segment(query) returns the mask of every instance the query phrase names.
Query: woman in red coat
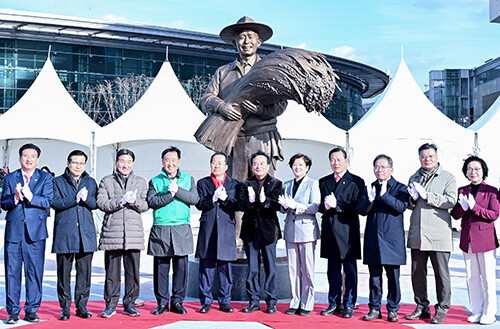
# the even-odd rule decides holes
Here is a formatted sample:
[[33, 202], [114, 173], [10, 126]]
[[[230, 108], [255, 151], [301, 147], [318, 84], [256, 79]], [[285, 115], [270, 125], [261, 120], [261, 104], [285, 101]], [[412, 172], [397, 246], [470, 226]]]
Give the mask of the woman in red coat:
[[488, 174], [488, 168], [484, 160], [475, 156], [471, 156], [465, 160], [462, 171], [472, 184], [459, 188], [459, 200], [452, 210], [451, 214], [456, 219], [462, 218], [461, 228], [460, 247], [464, 254], [467, 274], [467, 283], [472, 315], [466, 321], [484, 324], [490, 324], [495, 322], [495, 315], [497, 310], [496, 297], [496, 249], [499, 245], [495, 229], [494, 222], [499, 216], [500, 207], [498, 190], [484, 182]]

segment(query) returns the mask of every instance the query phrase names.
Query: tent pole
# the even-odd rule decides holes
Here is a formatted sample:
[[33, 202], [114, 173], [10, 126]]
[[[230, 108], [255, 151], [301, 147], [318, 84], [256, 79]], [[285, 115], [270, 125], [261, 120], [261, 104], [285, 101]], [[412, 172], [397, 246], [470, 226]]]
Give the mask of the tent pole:
[[7, 139], [6, 142], [4, 158], [4, 168], [8, 168], [9, 160], [9, 139]]
[[475, 156], [479, 156], [479, 150], [478, 139], [478, 135], [477, 130], [474, 134], [474, 142], [473, 153]]
[[96, 157], [96, 152], [95, 137], [95, 133], [93, 130], [91, 133], [90, 156], [91, 160], [91, 169], [90, 176], [95, 179], [96, 179], [96, 162], [97, 164]]

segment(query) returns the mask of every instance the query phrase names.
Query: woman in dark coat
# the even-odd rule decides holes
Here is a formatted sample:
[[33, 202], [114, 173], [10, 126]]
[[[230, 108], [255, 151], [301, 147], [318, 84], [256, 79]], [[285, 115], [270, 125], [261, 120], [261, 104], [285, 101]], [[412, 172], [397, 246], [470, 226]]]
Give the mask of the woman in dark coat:
[[494, 221], [499, 217], [500, 207], [498, 190], [484, 182], [488, 174], [488, 168], [484, 160], [474, 155], [465, 160], [462, 171], [472, 184], [458, 188], [459, 196], [458, 201], [450, 213], [456, 219], [462, 218], [460, 242], [459, 247], [463, 251], [467, 275], [467, 284], [472, 314], [467, 320], [474, 323], [491, 324], [496, 321], [497, 302], [496, 297], [496, 250], [499, 246], [495, 228]]
[[359, 199], [357, 207], [359, 213], [367, 217], [364, 238], [364, 253], [363, 262], [368, 265], [370, 276], [369, 284], [370, 288], [369, 302], [370, 312], [363, 319], [369, 321], [382, 317], [380, 310], [382, 297], [382, 271], [385, 270], [388, 281], [388, 292], [387, 299], [388, 321], [393, 322], [398, 321], [397, 313], [401, 296], [399, 279], [400, 271], [400, 265], [406, 265], [406, 258], [405, 239], [403, 221], [403, 214], [408, 205], [409, 197], [406, 185], [398, 182], [392, 177], [393, 169], [393, 163], [391, 157], [384, 155], [378, 155], [373, 162], [375, 175], [377, 180], [367, 187]]

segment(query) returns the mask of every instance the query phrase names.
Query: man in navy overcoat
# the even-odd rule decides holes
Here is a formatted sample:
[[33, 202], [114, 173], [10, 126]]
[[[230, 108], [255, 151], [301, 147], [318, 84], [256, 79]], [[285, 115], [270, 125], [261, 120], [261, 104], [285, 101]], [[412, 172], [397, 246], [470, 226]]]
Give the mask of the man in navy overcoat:
[[7, 175], [4, 181], [1, 202], [1, 208], [7, 211], [6, 220], [4, 253], [6, 288], [6, 307], [9, 315], [6, 324], [16, 324], [21, 310], [20, 301], [22, 275], [21, 271], [24, 262], [26, 292], [25, 315], [24, 320], [31, 322], [41, 321], [36, 313], [39, 309], [42, 297], [42, 284], [45, 255], [45, 240], [48, 236], [46, 224], [47, 214], [53, 198], [53, 188], [52, 175], [37, 168], [41, 151], [35, 144], [25, 144], [19, 150], [21, 168]]
[[232, 283], [233, 284], [231, 262], [236, 260], [235, 210], [237, 209], [237, 190], [240, 183], [225, 174], [228, 168], [226, 155], [218, 152], [212, 155], [210, 163], [212, 175], [198, 180], [197, 187], [200, 199], [196, 207], [201, 210], [200, 225], [195, 256], [200, 259], [199, 281], [201, 309], [200, 313], [207, 313], [213, 300], [211, 290], [216, 268], [218, 273], [219, 283], [219, 294], [218, 299], [220, 310], [231, 313], [235, 310], [230, 306]]

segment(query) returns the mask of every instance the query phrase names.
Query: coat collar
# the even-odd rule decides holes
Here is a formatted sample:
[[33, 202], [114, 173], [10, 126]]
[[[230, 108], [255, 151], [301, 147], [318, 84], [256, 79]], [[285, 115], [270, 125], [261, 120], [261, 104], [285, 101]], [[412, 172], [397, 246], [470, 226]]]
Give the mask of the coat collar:
[[[397, 183], [393, 176], [391, 176], [391, 177], [387, 182], [387, 186], [390, 187], [394, 186]], [[370, 185], [374, 186], [379, 185], [379, 181], [377, 180], [376, 180]]]

